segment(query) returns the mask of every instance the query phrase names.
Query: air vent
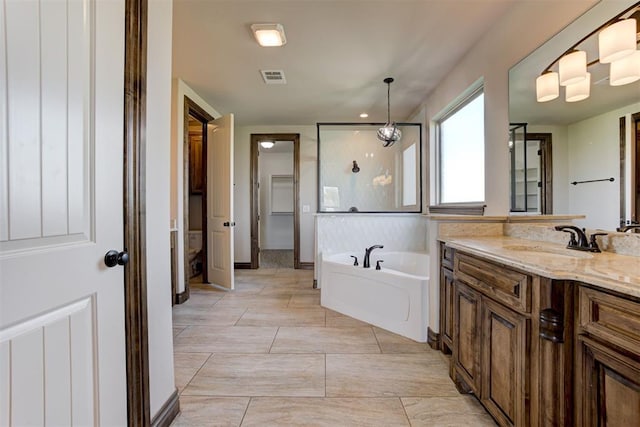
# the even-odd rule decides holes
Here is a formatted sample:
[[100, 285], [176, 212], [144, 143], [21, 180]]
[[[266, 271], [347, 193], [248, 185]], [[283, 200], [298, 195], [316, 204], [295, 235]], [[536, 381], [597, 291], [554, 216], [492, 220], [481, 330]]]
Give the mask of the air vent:
[[266, 84], [286, 84], [286, 81], [283, 70], [260, 70], [263, 79]]

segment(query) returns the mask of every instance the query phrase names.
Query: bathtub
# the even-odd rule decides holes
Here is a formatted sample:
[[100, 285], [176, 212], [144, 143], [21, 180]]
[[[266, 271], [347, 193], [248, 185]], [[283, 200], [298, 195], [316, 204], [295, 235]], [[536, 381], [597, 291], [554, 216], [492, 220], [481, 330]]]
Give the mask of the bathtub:
[[[371, 253], [371, 268], [363, 269], [362, 251], [327, 255], [322, 254], [321, 295], [321, 305], [325, 307], [414, 340], [420, 342], [427, 342], [428, 309], [429, 257], [427, 253], [409, 252], [386, 252], [377, 250]], [[358, 256], [359, 266], [353, 266], [353, 260], [350, 255]], [[383, 260], [380, 270], [375, 270], [376, 260]]]

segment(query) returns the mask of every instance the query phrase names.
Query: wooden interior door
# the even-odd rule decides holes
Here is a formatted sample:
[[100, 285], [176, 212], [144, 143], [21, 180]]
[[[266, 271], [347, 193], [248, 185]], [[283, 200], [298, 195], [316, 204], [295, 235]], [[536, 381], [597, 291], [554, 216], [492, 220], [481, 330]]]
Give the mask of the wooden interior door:
[[123, 130], [125, 1], [68, 0], [64, 1], [7, 1], [0, 8], [0, 364], [0, 425], [127, 425], [127, 403], [123, 267], [107, 268], [104, 254], [110, 250], [123, 251]]
[[206, 197], [207, 209], [207, 250], [208, 254], [207, 265], [209, 282], [229, 289], [234, 289], [234, 241], [233, 228], [235, 224], [233, 217], [233, 136], [234, 124], [233, 115], [229, 114], [208, 123], [207, 151]]

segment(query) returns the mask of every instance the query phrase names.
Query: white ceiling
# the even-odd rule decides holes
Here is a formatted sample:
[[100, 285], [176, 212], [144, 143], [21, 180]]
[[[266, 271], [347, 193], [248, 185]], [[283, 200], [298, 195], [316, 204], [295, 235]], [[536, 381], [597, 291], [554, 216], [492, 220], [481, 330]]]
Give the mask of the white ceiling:
[[[312, 125], [318, 122], [386, 122], [386, 86], [382, 80], [388, 76], [396, 78], [391, 87], [391, 120], [407, 121], [444, 76], [492, 25], [517, 0], [197, 0], [174, 0], [173, 31], [173, 76], [181, 78], [220, 113], [233, 112], [238, 125]], [[287, 44], [280, 48], [260, 48], [249, 31], [251, 23], [281, 22], [286, 30]], [[265, 85], [261, 77], [259, 69], [283, 69], [287, 85]], [[369, 112], [369, 119], [359, 119], [360, 112]]]

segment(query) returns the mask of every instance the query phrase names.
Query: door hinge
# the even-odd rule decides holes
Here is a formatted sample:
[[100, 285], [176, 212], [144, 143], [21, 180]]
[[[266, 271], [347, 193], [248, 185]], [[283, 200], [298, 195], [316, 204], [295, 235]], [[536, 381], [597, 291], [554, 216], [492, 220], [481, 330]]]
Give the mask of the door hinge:
[[540, 180], [537, 184], [538, 188], [542, 188], [542, 183]]
[[541, 156], [542, 155], [542, 151], [540, 148], [537, 152], [537, 155]]
[[258, 190], [260, 188], [260, 184], [258, 181], [257, 186]]
[[260, 221], [260, 216], [258, 213], [257, 217], [257, 221]]

